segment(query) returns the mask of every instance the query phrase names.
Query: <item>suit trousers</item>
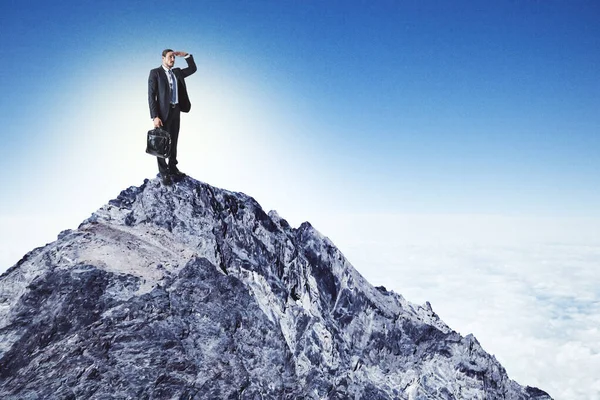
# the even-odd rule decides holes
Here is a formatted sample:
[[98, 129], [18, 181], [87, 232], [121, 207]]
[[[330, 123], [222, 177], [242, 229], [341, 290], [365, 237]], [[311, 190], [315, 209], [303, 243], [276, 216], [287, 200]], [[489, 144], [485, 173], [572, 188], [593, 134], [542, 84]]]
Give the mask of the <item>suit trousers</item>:
[[170, 133], [171, 137], [171, 151], [167, 164], [167, 159], [157, 157], [159, 171], [162, 176], [166, 175], [174, 170], [178, 162], [177, 159], [177, 147], [180, 124], [180, 107], [178, 104], [171, 108], [167, 119], [163, 123], [163, 129]]

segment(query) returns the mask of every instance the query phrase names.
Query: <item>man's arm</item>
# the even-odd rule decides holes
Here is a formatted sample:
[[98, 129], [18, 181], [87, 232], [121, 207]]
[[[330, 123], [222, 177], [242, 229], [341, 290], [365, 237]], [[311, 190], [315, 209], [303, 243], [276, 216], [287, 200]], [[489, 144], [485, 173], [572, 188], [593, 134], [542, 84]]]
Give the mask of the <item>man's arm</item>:
[[151, 118], [153, 121], [155, 127], [162, 126], [162, 122], [159, 117], [158, 91], [158, 82], [157, 75], [155, 71], [151, 70], [148, 80], [148, 99]]
[[188, 53], [180, 51], [173, 52], [176, 56], [185, 57], [185, 60], [188, 66], [184, 69], [180, 70], [184, 79], [185, 78], [191, 75], [197, 71], [197, 68], [192, 55]]

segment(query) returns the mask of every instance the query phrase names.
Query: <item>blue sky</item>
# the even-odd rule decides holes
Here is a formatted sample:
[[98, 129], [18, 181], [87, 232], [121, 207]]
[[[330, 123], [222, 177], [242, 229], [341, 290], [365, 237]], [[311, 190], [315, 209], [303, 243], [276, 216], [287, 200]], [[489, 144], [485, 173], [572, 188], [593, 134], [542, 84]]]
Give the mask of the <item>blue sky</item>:
[[[355, 266], [371, 280], [381, 249], [365, 240], [365, 233], [384, 232], [407, 243], [417, 235], [424, 253], [443, 263], [444, 255], [430, 251], [433, 245], [449, 246], [458, 235], [469, 243], [483, 236], [508, 238], [541, 236], [556, 243], [584, 241], [597, 244], [600, 195], [600, 4], [596, 1], [523, 0], [489, 1], [181, 1], [173, 5], [156, 1], [4, 1], [0, 18], [0, 50], [7, 60], [0, 72], [0, 105], [3, 183], [0, 204], [1, 242], [0, 271], [15, 263], [26, 251], [55, 239], [60, 229], [73, 228], [121, 190], [156, 175], [155, 160], [144, 154], [145, 132], [151, 128], [146, 95], [148, 71], [160, 64], [160, 51], [168, 47], [193, 53], [199, 70], [187, 80], [193, 111], [183, 117], [179, 149], [180, 168], [198, 180], [253, 196], [267, 209], [275, 209], [295, 226], [307, 219], [364, 265]], [[433, 298], [425, 283], [412, 293], [400, 280], [394, 290], [409, 293], [417, 300]], [[390, 263], [402, 277], [401, 261], [428, 266], [429, 260], [406, 257]], [[385, 224], [391, 220], [404, 224], [399, 234]], [[454, 303], [436, 292], [438, 303]]]
[[[2, 21], [2, 52], [9, 55], [15, 70], [4, 69], [0, 83], [7, 90], [18, 82], [18, 91], [2, 98], [3, 141], [10, 150], [2, 162], [5, 170], [16, 163], [24, 173], [36, 168], [31, 159], [53, 146], [60, 149], [73, 133], [62, 132], [76, 116], [85, 115], [78, 127], [81, 136], [98, 119], [117, 132], [123, 123], [111, 116], [115, 107], [132, 107], [130, 122], [145, 105], [144, 81], [148, 70], [159, 63], [162, 47], [176, 47], [194, 53], [201, 69], [190, 81], [195, 117], [202, 123], [202, 100], [209, 102], [220, 81], [240, 90], [237, 94], [262, 110], [262, 138], [272, 143], [276, 152], [289, 154], [331, 182], [330, 197], [356, 198], [346, 206], [356, 212], [367, 200], [389, 213], [401, 208], [409, 212], [568, 213], [598, 213], [599, 200], [600, 88], [597, 73], [600, 62], [600, 6], [590, 1], [474, 1], [464, 2], [418, 1], [344, 2], [338, 1], [180, 2], [180, 11], [164, 12], [161, 2], [61, 2], [7, 2]], [[23, 182], [23, 174], [9, 174], [8, 183]], [[101, 87], [108, 93], [99, 103], [92, 100]], [[226, 115], [237, 119], [236, 110], [228, 109]], [[140, 133], [120, 132], [119, 137]], [[214, 79], [209, 89], [206, 77]]]

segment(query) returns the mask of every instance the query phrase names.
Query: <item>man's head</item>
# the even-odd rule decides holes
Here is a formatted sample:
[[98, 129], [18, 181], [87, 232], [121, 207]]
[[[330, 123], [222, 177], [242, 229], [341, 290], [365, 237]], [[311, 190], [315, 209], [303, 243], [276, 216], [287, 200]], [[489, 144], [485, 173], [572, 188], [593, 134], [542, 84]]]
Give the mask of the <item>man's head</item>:
[[175, 60], [175, 55], [173, 50], [171, 49], [164, 49], [162, 53], [162, 63], [166, 68], [170, 69], [174, 66]]

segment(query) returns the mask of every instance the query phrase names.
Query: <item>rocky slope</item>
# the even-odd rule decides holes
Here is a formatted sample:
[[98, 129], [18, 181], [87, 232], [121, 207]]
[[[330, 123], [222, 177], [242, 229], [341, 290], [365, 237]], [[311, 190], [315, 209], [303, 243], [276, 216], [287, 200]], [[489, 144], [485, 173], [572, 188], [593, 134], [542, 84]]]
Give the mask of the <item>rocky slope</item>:
[[462, 337], [444, 324], [428, 305], [417, 306], [382, 287], [372, 287], [349, 263], [338, 249], [307, 222], [294, 229], [274, 212], [266, 214], [252, 197], [212, 187], [189, 178], [167, 188], [156, 179], [146, 180], [142, 186], [127, 189], [74, 230], [62, 232], [57, 241], [34, 250], [0, 277], [0, 399], [477, 399], [550, 399], [543, 391], [512, 382], [496, 359], [484, 351], [473, 336]]

